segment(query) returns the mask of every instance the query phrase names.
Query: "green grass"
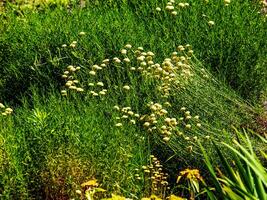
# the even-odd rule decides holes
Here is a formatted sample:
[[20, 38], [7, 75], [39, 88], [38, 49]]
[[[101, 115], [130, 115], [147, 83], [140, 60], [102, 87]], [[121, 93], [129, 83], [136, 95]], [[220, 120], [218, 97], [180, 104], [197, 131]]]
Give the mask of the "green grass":
[[[171, 185], [175, 182], [178, 170], [186, 167], [197, 168], [205, 173], [202, 156], [194, 137], [203, 142], [206, 150], [213, 156], [216, 151], [206, 137], [219, 141], [230, 142], [235, 134], [225, 134], [232, 131], [232, 126], [239, 128], [252, 124], [259, 112], [256, 108], [260, 94], [264, 92], [267, 84], [266, 58], [266, 31], [265, 18], [256, 12], [260, 9], [249, 1], [234, 1], [227, 7], [220, 1], [201, 2], [189, 1], [190, 7], [177, 10], [178, 16], [173, 16], [165, 11], [155, 11], [158, 6], [164, 10], [167, 2], [151, 0], [145, 2], [137, 1], [120, 1], [90, 2], [86, 9], [57, 7], [32, 12], [28, 10], [19, 11], [10, 8], [0, 15], [0, 34], [0, 65], [4, 67], [0, 72], [0, 100], [14, 109], [12, 116], [0, 116], [0, 197], [4, 199], [55, 199], [76, 198], [75, 190], [80, 189], [82, 183], [93, 178], [100, 180], [104, 189], [136, 199], [143, 195], [146, 184], [142, 175], [141, 166], [148, 164], [150, 154], [154, 154], [160, 159], [165, 171], [170, 174], [169, 181]], [[171, 58], [171, 54], [179, 44], [192, 44], [194, 55], [188, 61], [186, 53], [177, 51], [179, 56], [185, 56], [192, 77], [183, 76], [183, 68], [175, 72], [175, 80], [180, 82], [170, 82], [171, 91], [169, 97], [163, 97], [158, 88], [164, 81], [148, 76], [141, 72], [128, 70], [140, 65], [133, 53], [138, 46], [143, 46], [145, 52], [152, 51], [155, 55], [153, 61], [161, 64], [165, 58]], [[151, 102], [163, 104], [168, 101], [172, 107], [163, 107], [168, 111], [168, 115], [157, 117], [157, 127], [163, 126], [166, 117], [179, 119], [186, 116], [185, 111], [180, 111], [183, 106], [193, 116], [198, 115], [201, 119], [181, 120], [173, 132], [182, 134], [171, 134], [169, 143], [164, 142], [159, 130], [150, 133], [144, 125], [146, 118], [142, 121], [136, 119], [136, 125], [130, 124], [128, 119], [116, 119], [124, 114], [115, 110], [114, 106], [126, 107], [130, 106], [133, 112], [142, 115], [154, 114], [147, 104]], [[68, 97], [60, 96], [60, 90], [66, 89], [64, 80], [61, 76], [68, 65], [80, 66], [81, 70], [73, 75], [85, 92], [79, 94], [68, 90]], [[111, 64], [98, 72], [96, 76], [89, 75], [94, 64], [101, 64], [103, 59], [118, 57], [122, 60], [124, 56], [119, 51], [128, 43], [133, 44], [133, 49], [127, 51], [132, 63]], [[96, 83], [102, 81], [108, 94], [102, 97], [92, 97], [90, 90], [99, 91], [100, 87], [91, 87], [89, 83]], [[264, 145], [256, 140], [252, 139], [257, 149], [264, 149]], [[68, 45], [77, 40], [77, 47], [62, 47], [63, 43]], [[124, 84], [130, 86], [129, 92], [123, 89]], [[141, 181], [135, 178], [136, 173], [141, 175]], [[210, 20], [215, 22], [214, 26], [207, 25]], [[114, 126], [121, 121], [122, 127]], [[191, 128], [187, 129], [185, 124], [191, 124]], [[78, 34], [82, 31], [86, 32], [84, 36]], [[201, 127], [196, 126], [201, 122]]]

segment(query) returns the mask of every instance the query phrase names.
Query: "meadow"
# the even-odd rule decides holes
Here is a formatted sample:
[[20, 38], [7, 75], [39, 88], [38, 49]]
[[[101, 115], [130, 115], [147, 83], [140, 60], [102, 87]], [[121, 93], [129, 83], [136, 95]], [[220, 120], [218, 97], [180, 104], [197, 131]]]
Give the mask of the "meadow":
[[185, 2], [176, 0], [119, 0], [97, 1], [55, 0], [25, 1], [3, 2], [0, 8], [0, 199], [140, 199], [144, 200], [155, 199], [232, 199], [263, 200], [267, 199], [266, 143], [267, 117], [263, 104], [267, 99], [267, 34], [266, 17], [264, 1], [238, 0], [189, 0]]

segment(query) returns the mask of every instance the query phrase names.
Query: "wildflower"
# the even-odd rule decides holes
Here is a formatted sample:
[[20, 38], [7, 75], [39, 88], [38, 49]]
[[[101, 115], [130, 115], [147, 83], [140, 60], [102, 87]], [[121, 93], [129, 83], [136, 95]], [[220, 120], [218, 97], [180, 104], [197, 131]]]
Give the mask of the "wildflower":
[[107, 93], [105, 91], [101, 91], [100, 90], [99, 95], [105, 95]]
[[187, 121], [188, 120], [192, 118], [189, 114], [188, 116], [186, 116]]
[[104, 86], [103, 82], [98, 82], [97, 85], [103, 87]]
[[70, 87], [72, 85], [72, 81], [68, 81], [65, 85], [65, 86]]
[[198, 120], [199, 118], [199, 116], [197, 115], [193, 117], [195, 118], [194, 119]]
[[92, 75], [96, 75], [96, 72], [94, 71], [90, 71], [89, 74]]
[[199, 180], [203, 180], [203, 178], [201, 177], [198, 169], [186, 169], [182, 171], [181, 170], [180, 174], [177, 179], [176, 183], [178, 183], [182, 177], [184, 177], [189, 180], [194, 181]]
[[185, 128], [186, 127], [188, 129], [192, 128], [191, 127], [191, 125], [190, 124], [186, 124]]
[[113, 108], [119, 111], [120, 110], [119, 106], [115, 105]]
[[5, 108], [5, 107], [1, 102], [0, 104], [0, 108]]
[[210, 21], [209, 20], [208, 25], [211, 26], [215, 25], [215, 22], [214, 21]]
[[2, 113], [3, 116], [7, 116], [7, 113], [3, 112], [5, 113]]
[[150, 123], [148, 122], [146, 122], [142, 125], [146, 127], [150, 126]]
[[144, 67], [145, 66], [147, 65], [145, 61], [141, 62], [140, 65]]
[[174, 6], [168, 5], [168, 7], [167, 5], [165, 9], [170, 11], [173, 10], [174, 10]]
[[229, 0], [224, 0], [225, 5], [226, 4], [230, 4], [231, 1]]
[[102, 62], [106, 64], [109, 62], [109, 59], [104, 59]]
[[141, 116], [138, 114], [134, 114], [135, 117], [139, 118]]
[[178, 14], [177, 11], [172, 11], [171, 14], [175, 16]]
[[62, 45], [63, 49], [64, 48], [68, 46], [65, 44]]
[[76, 70], [80, 70], [82, 68], [78, 66], [77, 68], [76, 66]]
[[83, 31], [78, 34], [81, 36], [85, 35], [85, 31], [84, 33]]
[[197, 127], [201, 127], [201, 123], [197, 123], [196, 125]]
[[87, 85], [91, 86], [94, 86], [94, 83], [90, 83]]
[[124, 56], [125, 55], [127, 54], [127, 50], [126, 49], [122, 49], [121, 52]]
[[189, 3], [184, 3], [185, 7], [188, 7], [189, 5]]
[[141, 62], [145, 60], [145, 56], [141, 56], [137, 57], [137, 60]]
[[124, 88], [122, 89], [129, 90], [130, 90], [130, 86], [126, 85], [122, 87]]
[[68, 92], [65, 90], [61, 90], [61, 94], [66, 94]]
[[185, 115], [189, 116], [187, 115], [190, 115], [190, 111], [186, 111], [185, 114]]
[[189, 50], [188, 52], [191, 56], [193, 54], [193, 50]]
[[136, 124], [136, 121], [132, 119], [132, 120], [129, 121], [133, 124]]
[[170, 137], [165, 137], [162, 139], [166, 142], [168, 142], [170, 139]]
[[185, 137], [185, 140], [190, 140], [190, 137]]
[[100, 65], [102, 68], [107, 66], [106, 65], [105, 63], [104, 63], [103, 63]]
[[127, 63], [131, 62], [130, 61], [130, 59], [128, 58], [124, 58], [123, 61]]
[[70, 86], [69, 89], [77, 90], [76, 89], [78, 88], [75, 86]]
[[76, 46], [76, 44], [72, 43], [71, 42], [70, 47], [75, 48]]
[[13, 112], [13, 109], [9, 108], [7, 108], [6, 107], [5, 112], [9, 114]]
[[177, 50], [183, 51], [186, 49], [181, 45], [180, 44], [177, 48], [179, 49]]
[[133, 115], [134, 114], [133, 111], [128, 111], [129, 116], [130, 115]]
[[118, 64], [122, 62], [121, 61], [120, 59], [117, 59], [113, 61]]
[[156, 11], [160, 12], [162, 10], [160, 9], [162, 8], [158, 7], [157, 6]]
[[130, 69], [131, 71], [135, 71], [137, 69], [135, 67], [131, 67]]
[[98, 93], [95, 92], [91, 95], [95, 96], [98, 96]]
[[126, 43], [125, 48], [130, 49], [132, 48], [132, 45], [128, 44], [127, 45]]
[[183, 8], [184, 6], [185, 8], [185, 4], [183, 3], [179, 3], [178, 6]]
[[73, 80], [73, 83], [78, 83], [80, 81], [77, 80]]
[[75, 192], [78, 194], [82, 194], [81, 190], [76, 190]]
[[127, 119], [129, 117], [126, 115], [124, 115], [120, 118]]
[[85, 90], [82, 88], [76, 88], [76, 91], [79, 92], [83, 92]]
[[147, 56], [152, 56], [152, 58], [155, 54], [153, 52], [149, 51], [147, 52]]
[[64, 71], [64, 74], [67, 75], [69, 74], [69, 71]]
[[169, 118], [165, 118], [165, 120], [163, 120], [167, 123], [170, 123], [171, 121], [171, 119]]

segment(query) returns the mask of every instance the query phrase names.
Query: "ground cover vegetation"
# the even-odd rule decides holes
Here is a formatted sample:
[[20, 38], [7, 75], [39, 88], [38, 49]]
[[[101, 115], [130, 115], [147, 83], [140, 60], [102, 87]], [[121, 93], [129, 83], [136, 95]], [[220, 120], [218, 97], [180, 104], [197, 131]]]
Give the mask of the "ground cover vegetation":
[[126, 1], [75, 1], [7, 1], [2, 3], [0, 14], [0, 62], [1, 66], [0, 77], [0, 199], [221, 199], [266, 199], [267, 178], [266, 173], [266, 115], [261, 107], [267, 96], [266, 41], [267, 32], [264, 2], [242, 0], [230, 1], [171, 1], [142, 0]]

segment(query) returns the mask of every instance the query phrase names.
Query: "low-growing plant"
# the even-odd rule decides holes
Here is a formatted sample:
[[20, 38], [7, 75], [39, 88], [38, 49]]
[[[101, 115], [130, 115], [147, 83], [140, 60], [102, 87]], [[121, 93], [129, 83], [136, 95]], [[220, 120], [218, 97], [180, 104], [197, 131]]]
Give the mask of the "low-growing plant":
[[[217, 168], [217, 173], [213, 164], [206, 151], [200, 143], [199, 144], [203, 153], [206, 165], [210, 173], [214, 187], [214, 191], [207, 187], [207, 194], [210, 199], [219, 199], [244, 200], [242, 199], [251, 200], [263, 200], [267, 199], [267, 172], [266, 168], [263, 163], [257, 155], [251, 143], [251, 141], [247, 133], [245, 132], [242, 133], [236, 130], [237, 136], [237, 140], [233, 140], [234, 146], [223, 142], [221, 143], [231, 152], [233, 160], [231, 162], [225, 158], [225, 156], [214, 141], [214, 147], [220, 160], [222, 165], [220, 169]], [[267, 140], [266, 140], [260, 136], [265, 145], [267, 144]]]

